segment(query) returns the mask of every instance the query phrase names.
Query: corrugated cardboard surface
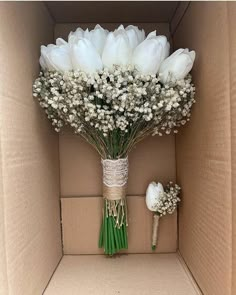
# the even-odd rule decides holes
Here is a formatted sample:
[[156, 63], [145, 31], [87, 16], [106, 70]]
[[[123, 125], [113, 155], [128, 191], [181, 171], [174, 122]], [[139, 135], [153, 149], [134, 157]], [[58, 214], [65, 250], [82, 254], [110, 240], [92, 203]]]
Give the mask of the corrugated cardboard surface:
[[[78, 198], [62, 198], [62, 219], [63, 241], [64, 254], [102, 254], [103, 250], [98, 248], [98, 240], [101, 223], [103, 199], [100, 197], [82, 197]], [[152, 213], [146, 208], [144, 196], [129, 196], [127, 198], [129, 213], [128, 211], [129, 223], [128, 229], [129, 249], [125, 252], [130, 253], [152, 253], [151, 248], [152, 220]], [[157, 252], [175, 252], [177, 247], [177, 232], [176, 213], [162, 218], [160, 222]]]
[[170, 22], [170, 31], [172, 35], [176, 32], [175, 31], [177, 28], [183, 17], [185, 13], [188, 8], [190, 1], [179, 1], [179, 3], [176, 9], [175, 13]]
[[0, 2], [0, 46], [1, 50], [0, 59], [0, 110], [1, 171], [2, 181], [0, 191], [0, 254], [1, 258], [0, 271], [0, 295], [8, 295], [37, 295], [41, 294], [47, 283], [61, 256], [60, 224], [59, 211], [59, 190], [58, 137], [53, 131], [45, 116], [32, 96], [32, 83], [39, 71], [38, 61], [40, 44], [51, 42], [53, 35], [53, 24], [43, 3], [29, 3], [17, 2], [12, 3]]
[[7, 271], [6, 250], [5, 240], [5, 236], [4, 217], [4, 207], [3, 192], [2, 173], [2, 160], [1, 143], [0, 145], [0, 295], [8, 294], [8, 290]]
[[136, 1], [135, 6], [132, 1], [96, 1], [92, 3], [88, 1], [47, 1], [46, 4], [51, 14], [57, 23], [64, 23], [79, 22], [83, 23], [87, 22], [94, 23], [96, 22], [101, 23], [118, 23], [129, 22], [133, 23], [138, 22], [149, 23], [158, 21], [161, 22], [169, 22], [173, 16], [178, 5], [178, 1], [164, 2], [166, 1]]
[[182, 266], [177, 254], [158, 254], [156, 255], [127, 255], [118, 257], [108, 258], [101, 256], [64, 256], [50, 283], [45, 292], [45, 295], [79, 295], [77, 294], [85, 295], [89, 294], [104, 295], [118, 294], [131, 295], [196, 295], [200, 293], [192, 281], [190, 280], [189, 275]]
[[235, 32], [236, 22], [236, 3], [228, 3], [227, 6], [228, 10], [229, 26], [230, 58], [230, 92], [231, 114], [231, 157], [232, 163], [231, 167], [232, 171], [232, 220], [232, 243], [233, 241], [232, 248], [232, 267], [233, 265], [232, 274], [232, 294], [236, 294], [236, 36]]
[[[230, 107], [230, 84], [228, 18], [227, 2], [192, 2], [191, 3], [174, 36], [174, 44], [175, 48], [188, 47], [197, 51], [197, 57], [193, 71], [194, 81], [196, 85], [198, 101], [194, 109], [191, 123], [182, 130], [181, 134], [177, 136], [177, 178], [183, 188], [183, 200], [180, 211], [179, 222], [179, 243], [180, 251], [204, 294], [215, 295], [231, 295], [231, 264], [232, 254], [231, 250], [232, 238], [231, 232], [232, 224], [231, 165], [231, 130]], [[235, 35], [235, 25], [232, 31]]]

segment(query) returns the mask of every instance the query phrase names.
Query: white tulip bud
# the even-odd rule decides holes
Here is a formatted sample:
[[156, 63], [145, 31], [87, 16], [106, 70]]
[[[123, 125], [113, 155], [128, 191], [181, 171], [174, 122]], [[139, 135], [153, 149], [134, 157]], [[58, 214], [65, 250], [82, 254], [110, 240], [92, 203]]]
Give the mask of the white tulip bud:
[[145, 75], [148, 74], [155, 75], [158, 71], [161, 63], [164, 59], [169, 53], [169, 42], [168, 42], [166, 37], [164, 36], [156, 36], [156, 31], [150, 33], [147, 37], [142, 43], [138, 45], [134, 51], [132, 61], [133, 64], [140, 73]]
[[184, 79], [186, 76], [191, 70], [196, 56], [195, 51], [190, 51], [189, 53], [189, 49], [179, 49], [176, 51], [166, 59], [163, 61], [160, 67], [159, 73], [161, 74], [160, 79], [161, 82], [165, 84], [166, 83], [173, 82], [177, 80]]
[[56, 41], [56, 45], [59, 46], [64, 45], [68, 46], [68, 41], [67, 43], [64, 39], [60, 38], [57, 38]]
[[97, 50], [100, 55], [102, 55], [103, 50], [106, 40], [108, 34], [108, 30], [103, 29], [100, 25], [97, 24], [94, 29], [90, 31], [87, 29], [84, 33], [84, 38], [90, 40]]
[[146, 202], [147, 208], [151, 211], [156, 211], [156, 207], [160, 199], [163, 195], [164, 191], [162, 184], [160, 183], [151, 182], [148, 187], [146, 193]]
[[112, 32], [109, 33], [107, 37], [102, 56], [102, 61], [103, 59], [104, 66], [110, 69], [115, 65], [120, 65], [122, 66], [130, 64], [131, 52], [132, 51], [130, 46], [129, 39], [123, 26], [120, 26], [119, 28], [112, 33]]
[[47, 66], [45, 60], [42, 56], [42, 54], [39, 59], [39, 62], [42, 69], [45, 70], [47, 69]]
[[74, 70], [80, 70], [85, 72], [86, 73], [93, 73], [97, 71], [102, 70], [103, 66], [102, 63], [101, 58], [99, 54], [91, 42], [85, 38], [81, 38], [77, 42], [70, 44], [71, 52], [71, 58]]
[[145, 34], [144, 30], [139, 30], [137, 26], [136, 26], [131, 25], [127, 26], [125, 30], [127, 34], [130, 44], [130, 46], [132, 50], [136, 48], [144, 39], [145, 38]]
[[84, 30], [80, 28], [77, 28], [75, 32], [70, 32], [69, 36], [68, 37], [68, 42], [70, 42], [71, 37], [75, 37], [79, 39], [79, 38], [83, 38], [84, 36]]
[[152, 39], [156, 40], [160, 44], [162, 45], [162, 53], [161, 62], [169, 56], [170, 46], [170, 44], [167, 39], [166, 36], [162, 35], [156, 36], [156, 31], [154, 31], [148, 34], [147, 39], [151, 40]]
[[67, 71], [72, 70], [72, 66], [69, 49], [68, 45], [62, 45], [58, 46], [58, 45], [49, 44], [46, 48], [46, 46], [41, 46], [41, 56], [39, 61], [42, 68], [44, 69], [62, 71]]

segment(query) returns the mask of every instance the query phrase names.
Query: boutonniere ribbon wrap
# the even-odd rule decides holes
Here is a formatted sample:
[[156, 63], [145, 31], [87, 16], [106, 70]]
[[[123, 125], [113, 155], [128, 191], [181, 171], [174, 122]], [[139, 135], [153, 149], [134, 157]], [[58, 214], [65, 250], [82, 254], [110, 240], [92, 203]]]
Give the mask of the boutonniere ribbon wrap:
[[154, 31], [146, 35], [144, 31], [135, 26], [119, 26], [116, 30], [109, 32], [97, 24], [92, 30], [78, 28], [75, 32], [70, 33], [67, 41], [60, 38], [56, 39], [56, 43], [41, 47], [41, 55], [39, 60], [41, 71], [33, 86], [33, 94], [37, 99], [57, 132], [61, 131], [64, 126], [69, 126], [75, 134], [83, 137], [87, 142], [93, 146], [100, 155], [103, 169], [103, 194], [104, 200], [103, 217], [99, 241], [99, 246], [104, 248], [105, 254], [112, 255], [117, 252], [128, 247], [128, 240], [127, 231], [128, 221], [126, 201], [126, 189], [128, 178], [128, 154], [136, 144], [149, 135], [161, 135], [179, 132], [178, 128], [190, 120], [191, 108], [195, 101], [194, 96], [195, 90], [190, 73], [195, 59], [195, 52], [182, 48], [177, 50], [170, 55], [170, 44], [165, 36], [159, 35]]

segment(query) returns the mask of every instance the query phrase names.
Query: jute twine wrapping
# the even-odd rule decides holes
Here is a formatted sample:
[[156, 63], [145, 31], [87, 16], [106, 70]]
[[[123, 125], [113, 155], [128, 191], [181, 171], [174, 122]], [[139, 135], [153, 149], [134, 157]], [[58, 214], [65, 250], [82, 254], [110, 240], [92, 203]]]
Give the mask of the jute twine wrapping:
[[102, 159], [103, 171], [103, 195], [105, 199], [112, 201], [124, 199], [126, 195], [126, 186], [128, 178], [128, 157], [127, 157], [123, 159], [114, 160]]
[[103, 185], [103, 197], [107, 199], [112, 201], [119, 200], [125, 198], [126, 194], [126, 185], [125, 185], [121, 187], [109, 187], [104, 184]]
[[158, 215], [154, 214], [153, 217], [153, 224], [152, 239], [152, 246], [156, 246], [157, 242], [158, 234], [159, 218], [160, 218]]

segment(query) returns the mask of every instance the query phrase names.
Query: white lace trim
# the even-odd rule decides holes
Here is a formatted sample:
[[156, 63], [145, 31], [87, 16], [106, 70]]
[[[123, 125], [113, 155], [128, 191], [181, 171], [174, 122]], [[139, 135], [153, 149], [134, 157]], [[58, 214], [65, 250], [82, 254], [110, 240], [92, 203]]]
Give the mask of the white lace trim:
[[128, 178], [128, 157], [127, 157], [123, 159], [114, 160], [104, 159], [106, 160], [101, 160], [103, 167], [103, 182], [106, 186], [111, 187], [120, 187], [124, 186], [127, 182]]

